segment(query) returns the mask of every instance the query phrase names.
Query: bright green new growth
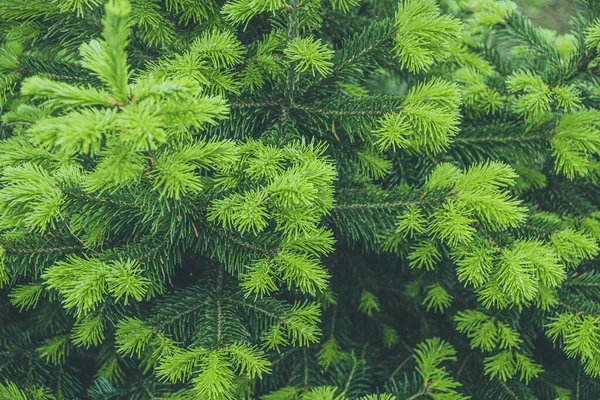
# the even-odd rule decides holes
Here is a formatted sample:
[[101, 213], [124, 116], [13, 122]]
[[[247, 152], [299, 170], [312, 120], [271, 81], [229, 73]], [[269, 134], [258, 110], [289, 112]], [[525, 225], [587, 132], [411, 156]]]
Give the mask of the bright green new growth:
[[536, 27], [513, 2], [496, 0], [363, 0], [106, 0], [0, 0], [0, 297], [0, 399], [350, 400], [597, 399], [600, 367], [598, 243], [600, 239], [598, 79], [600, 6], [592, 1], [580, 0], [570, 33], [561, 35]]
[[587, 28], [586, 31], [585, 42], [588, 47], [592, 48], [600, 46], [600, 20], [597, 20]]
[[413, 72], [429, 69], [436, 61], [443, 60], [447, 55], [449, 43], [457, 39], [460, 33], [460, 21], [447, 15], [442, 15], [438, 6], [434, 0], [401, 0], [396, 15], [396, 24], [398, 31], [395, 42], [396, 46], [396, 52], [402, 66]]
[[580, 358], [587, 374], [596, 377], [600, 375], [600, 369], [598, 347], [598, 342], [600, 339], [597, 323], [597, 319], [591, 316], [587, 316], [570, 313], [563, 313], [554, 318], [548, 325], [547, 336], [554, 340], [561, 338], [564, 342], [565, 353], [572, 358], [576, 357]]
[[404, 99], [402, 108], [399, 113], [388, 114], [380, 122], [381, 128], [377, 131], [379, 138], [376, 143], [381, 150], [390, 148], [394, 149], [411, 148], [416, 150], [437, 153], [448, 147], [454, 135], [458, 132], [459, 114], [458, 107], [460, 103], [460, 95], [455, 85], [441, 80], [436, 79], [413, 88]]
[[[137, 76], [132, 82], [126, 50], [130, 33], [128, 14], [132, 11], [126, 1], [110, 1], [106, 6], [103, 38], [81, 47], [82, 66], [94, 73], [105, 87], [77, 86], [32, 76], [23, 83], [22, 94], [45, 100], [36, 106], [22, 105], [9, 116], [15, 121], [26, 121], [34, 111], [30, 127], [7, 141], [25, 153], [33, 151], [29, 143], [46, 151], [36, 163], [14, 164], [6, 158], [3, 178], [8, 181], [0, 191], [3, 228], [22, 238], [28, 232], [64, 228], [91, 253], [86, 256], [71, 255], [42, 271], [39, 283], [17, 287], [11, 294], [11, 302], [22, 309], [34, 308], [43, 297], [56, 296], [77, 319], [70, 334], [50, 338], [37, 351], [50, 364], [63, 365], [72, 347], [97, 347], [105, 341], [107, 326], [117, 326], [116, 345], [120, 354], [141, 356], [148, 365], [155, 365], [159, 379], [192, 381], [192, 393], [206, 399], [233, 398], [235, 376], [241, 374], [253, 379], [269, 372], [269, 364], [262, 351], [248, 341], [236, 341], [217, 351], [202, 347], [184, 351], [167, 333], [158, 335], [141, 320], [129, 317], [116, 321], [103, 306], [108, 303], [130, 305], [163, 293], [164, 259], [159, 255], [160, 269], [152, 270], [152, 251], [128, 258], [139, 239], [115, 247], [111, 240], [131, 228], [106, 225], [101, 207], [124, 206], [131, 209], [130, 220], [142, 226], [135, 235], [160, 235], [173, 221], [156, 207], [167, 205], [178, 210], [177, 223], [185, 223], [197, 237], [199, 227], [212, 226], [213, 232], [232, 239], [232, 244], [243, 244], [245, 233], [256, 237], [269, 225], [278, 249], [264, 251], [262, 262], [274, 264], [254, 285], [244, 282], [249, 293], [266, 294], [275, 278], [313, 294], [326, 288], [328, 276], [317, 257], [332, 250], [331, 233], [319, 226], [320, 217], [332, 208], [331, 185], [337, 173], [323, 155], [325, 147], [297, 142], [279, 148], [256, 141], [239, 144], [228, 140], [204, 139], [199, 135], [206, 124], [214, 124], [228, 113], [223, 98], [203, 95], [202, 81], [186, 75], [172, 76], [170, 66]], [[277, 322], [264, 336], [264, 346], [270, 350], [286, 344], [305, 346], [318, 340], [319, 309], [310, 303], [298, 303], [290, 308], [278, 308]], [[219, 66], [237, 63], [241, 49], [231, 35], [214, 32], [197, 39], [192, 51]], [[241, 271], [252, 263], [235, 259], [225, 247], [216, 255], [231, 271]], [[117, 372], [106, 370], [106, 379], [115, 380]], [[224, 346], [220, 332], [212, 346]], [[20, 272], [14, 270], [7, 279], [18, 279]], [[138, 199], [127, 198], [127, 193], [140, 193]], [[71, 212], [72, 205], [81, 203], [79, 212]], [[94, 157], [94, 163], [84, 162], [85, 157]], [[248, 276], [256, 275], [256, 269], [249, 268]], [[238, 297], [239, 305], [251, 304]], [[230, 40], [230, 45], [211, 43]]]
[[421, 377], [424, 383], [423, 394], [427, 394], [434, 399], [442, 399], [447, 398], [459, 400], [470, 398], [465, 396], [462, 396], [455, 390], [462, 385], [454, 380], [447, 374], [446, 369], [440, 365], [446, 361], [456, 361], [456, 352], [454, 348], [447, 343], [437, 338], [433, 338], [419, 344], [415, 350], [416, 370]]
[[543, 370], [528, 357], [518, 352], [523, 342], [517, 333], [507, 324], [496, 320], [481, 312], [471, 310], [457, 313], [454, 319], [460, 332], [467, 334], [472, 348], [476, 348], [486, 353], [495, 352], [496, 354], [484, 358], [485, 373], [492, 378], [498, 378], [505, 382], [519, 374], [519, 379], [528, 383], [532, 378], [537, 377]]
[[319, 39], [309, 37], [307, 38], [296, 38], [289, 41], [284, 53], [291, 63], [295, 65], [296, 72], [304, 72], [309, 69], [313, 76], [317, 73], [323, 76], [328, 75], [331, 71], [331, 59], [333, 52], [325, 47]]
[[555, 160], [555, 169], [565, 174], [568, 178], [572, 179], [577, 176], [584, 176], [597, 169], [597, 160], [594, 159], [594, 155], [600, 154], [600, 115], [597, 110], [579, 111], [564, 114], [556, 127], [556, 131], [550, 142]]
[[441, 313], [450, 306], [452, 301], [452, 297], [442, 286], [438, 284], [434, 284], [427, 288], [427, 293], [423, 301], [424, 305], [426, 305], [426, 310], [434, 309], [436, 311]]

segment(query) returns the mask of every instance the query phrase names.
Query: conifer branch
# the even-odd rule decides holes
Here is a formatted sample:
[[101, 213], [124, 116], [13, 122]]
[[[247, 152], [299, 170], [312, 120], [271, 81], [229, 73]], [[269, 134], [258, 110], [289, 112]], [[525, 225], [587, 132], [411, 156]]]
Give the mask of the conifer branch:
[[515, 136], [503, 136], [481, 137], [468, 137], [458, 136], [453, 139], [454, 142], [458, 144], [463, 143], [467, 144], [478, 143], [517, 143], [521, 143], [542, 141], [546, 141], [550, 138], [548, 136], [540, 135], [530, 135], [524, 136], [519, 135]]
[[496, 378], [495, 380], [500, 384], [507, 394], [509, 394], [515, 400], [519, 400], [519, 398], [516, 393], [513, 392], [503, 380], [499, 379]]
[[15, 248], [8, 245], [5, 248], [5, 252], [9, 254], [26, 254], [30, 255], [32, 254], [55, 253], [74, 253], [79, 251], [83, 251], [84, 247], [83, 245], [71, 246], [67, 246], [39, 248], [31, 248], [29, 249]]
[[[345, 47], [352, 49], [358, 48], [358, 50], [350, 51], [346, 53], [339, 53], [334, 60], [331, 76], [335, 77], [340, 72], [352, 66], [358, 61], [369, 56], [373, 52], [392, 39], [395, 33], [394, 28], [394, 20], [387, 18], [381, 21], [378, 21], [366, 28], [360, 33], [354, 36], [345, 43]], [[302, 94], [309, 93], [311, 89], [320, 85], [328, 78], [324, 76], [319, 76], [319, 78], [312, 81], [300, 91]]]
[[413, 359], [413, 354], [411, 354], [408, 356], [393, 370], [388, 379], [388, 381], [392, 381], [395, 376], [400, 372], [405, 365]]
[[340, 397], [341, 397], [345, 396], [348, 391], [353, 378], [356, 372], [359, 362], [355, 357], [352, 357], [352, 366], [350, 372], [347, 377], [346, 382], [340, 395]]
[[394, 202], [372, 203], [365, 203], [343, 204], [338, 204], [334, 206], [334, 210], [342, 210], [365, 209], [365, 210], [372, 209], [397, 209], [406, 207], [410, 205], [419, 204], [419, 202], [415, 201], [408, 201], [404, 202]]
[[550, 58], [552, 60], [557, 61], [561, 59], [557, 51], [541, 34], [538, 29], [535, 28], [529, 18], [520, 13], [514, 12], [506, 21], [506, 25], [510, 28], [510, 32], [521, 40], [525, 42], [545, 56]]
[[230, 103], [228, 104], [230, 108], [235, 109], [259, 109], [275, 107], [279, 104], [275, 102], [266, 102], [264, 103]]
[[320, 109], [308, 107], [296, 104], [291, 106], [291, 109], [304, 111], [318, 114], [326, 116], [341, 117], [358, 117], [379, 116], [387, 114], [395, 110], [396, 109], [384, 110], [363, 110], [359, 111], [341, 110], [335, 110], [330, 108], [326, 108]]
[[[279, 130], [281, 134], [285, 128], [291, 108], [294, 103], [294, 91], [296, 75], [296, 69], [297, 61], [291, 61], [287, 71], [286, 83], [284, 91], [284, 101], [281, 105], [281, 112], [279, 124]], [[288, 42], [295, 40], [299, 35], [299, 0], [290, 0], [287, 10], [288, 16], [288, 25], [287, 38]]]
[[[600, 44], [600, 7], [592, 0], [580, 0], [570, 35], [556, 35], [539, 28], [510, 1], [438, 2], [434, 0], [361, 1], [353, 0], [52, 0], [0, 0], [0, 137], [0, 371], [0, 398], [43, 400], [57, 398], [160, 398], [230, 400], [239, 397], [266, 400], [383, 400], [428, 398], [465, 400], [468, 393], [481, 397], [594, 397], [600, 369], [600, 274], [594, 269], [600, 250], [600, 191], [595, 183], [600, 175], [600, 118], [597, 75]], [[435, 326], [449, 342], [430, 336], [413, 346], [403, 338], [424, 336], [414, 326]], [[537, 360], [540, 334], [548, 337], [547, 356]], [[547, 359], [567, 356], [570, 362], [550, 364]], [[91, 365], [85, 375], [73, 367]], [[405, 356], [386, 357], [400, 348]]]

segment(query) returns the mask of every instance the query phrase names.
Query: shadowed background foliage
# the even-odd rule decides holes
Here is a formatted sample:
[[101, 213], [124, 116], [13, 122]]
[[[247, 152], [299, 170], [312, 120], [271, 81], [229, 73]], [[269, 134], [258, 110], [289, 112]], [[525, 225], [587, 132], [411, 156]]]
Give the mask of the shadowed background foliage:
[[567, 33], [570, 29], [568, 22], [572, 15], [575, 8], [576, 0], [522, 0], [517, 2], [521, 7], [525, 14], [529, 15], [532, 20], [539, 26], [549, 29], [555, 30], [561, 34]]

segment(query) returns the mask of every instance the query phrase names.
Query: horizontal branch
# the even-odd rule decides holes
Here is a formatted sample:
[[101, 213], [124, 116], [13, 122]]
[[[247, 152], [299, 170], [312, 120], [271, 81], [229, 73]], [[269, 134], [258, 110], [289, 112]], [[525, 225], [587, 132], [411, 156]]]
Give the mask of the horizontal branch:
[[380, 116], [388, 114], [392, 112], [397, 111], [397, 108], [392, 109], [388, 110], [358, 110], [354, 111], [348, 110], [342, 110], [320, 109], [312, 107], [308, 107], [295, 104], [292, 104], [290, 108], [303, 111], [315, 113], [327, 116], [341, 117], [364, 116]]
[[227, 232], [223, 229], [218, 227], [213, 226], [203, 221], [199, 221], [199, 223], [203, 223], [205, 227], [206, 227], [217, 234], [221, 237], [230, 241], [240, 246], [269, 256], [273, 256], [277, 253], [274, 249], [272, 250], [265, 247], [261, 247], [254, 244], [250, 242], [246, 241]]
[[393, 209], [402, 208], [414, 204], [419, 204], [419, 201], [405, 201], [403, 202], [394, 202], [372, 203], [365, 203], [343, 204], [339, 204], [334, 206], [334, 210], [347, 210], [370, 209]]
[[68, 196], [76, 199], [80, 200], [118, 207], [124, 207], [137, 209], [141, 209], [143, 207], [136, 203], [120, 201], [102, 198], [96, 197], [88, 194], [80, 193], [76, 193], [71, 191], [67, 189], [62, 189], [63, 193]]
[[53, 247], [41, 248], [34, 248], [18, 249], [6, 247], [3, 243], [3, 247], [6, 254], [30, 254], [57, 253], [64, 253], [69, 252], [80, 251], [84, 249], [84, 245], [70, 246]]
[[240, 306], [252, 309], [262, 314], [278, 320], [281, 322], [285, 321], [282, 316], [280, 316], [262, 308], [257, 306], [257, 305], [234, 299], [230, 300], [232, 303], [240, 305]]
[[519, 135], [517, 136], [509, 136], [505, 137], [499, 136], [475, 137], [455, 137], [453, 140], [454, 143], [465, 143], [469, 144], [474, 143], [495, 143], [528, 142], [543, 141], [549, 138], [546, 136], [523, 136]]

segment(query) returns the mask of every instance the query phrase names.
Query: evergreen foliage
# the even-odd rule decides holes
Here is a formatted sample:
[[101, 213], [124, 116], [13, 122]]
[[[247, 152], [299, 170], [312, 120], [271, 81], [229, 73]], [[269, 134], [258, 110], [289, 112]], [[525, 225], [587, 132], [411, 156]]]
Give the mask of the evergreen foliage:
[[600, 5], [594, 0], [580, 0], [570, 34], [561, 36], [535, 26], [510, 0], [0, 0], [0, 384], [0, 399], [77, 399], [327, 400], [600, 399], [600, 274], [597, 267], [600, 236], [600, 77]]

